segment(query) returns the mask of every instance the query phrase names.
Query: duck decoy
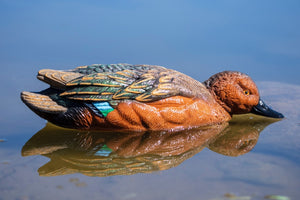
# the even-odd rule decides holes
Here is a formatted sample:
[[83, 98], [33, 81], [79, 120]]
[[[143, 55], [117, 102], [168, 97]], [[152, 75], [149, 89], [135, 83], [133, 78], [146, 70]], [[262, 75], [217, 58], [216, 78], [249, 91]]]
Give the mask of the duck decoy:
[[49, 84], [50, 88], [37, 93], [29, 92], [21, 92], [21, 100], [36, 114], [52, 123], [66, 128], [94, 130], [112, 129], [141, 131], [148, 130], [177, 130], [214, 124], [230, 120], [233, 114], [253, 113], [274, 118], [284, 118], [282, 114], [273, 110], [264, 103], [260, 98], [257, 87], [250, 77], [240, 72], [226, 71], [215, 74], [203, 83], [177, 71], [159, 66], [147, 65], [115, 64], [106, 65], [99, 64], [87, 66], [81, 66], [72, 70], [64, 71], [45, 69], [38, 71], [37, 78]]

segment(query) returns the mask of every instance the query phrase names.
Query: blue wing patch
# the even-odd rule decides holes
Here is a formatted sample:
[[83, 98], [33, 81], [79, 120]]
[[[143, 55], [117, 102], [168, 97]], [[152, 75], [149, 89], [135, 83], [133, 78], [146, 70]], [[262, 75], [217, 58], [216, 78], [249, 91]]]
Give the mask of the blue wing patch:
[[104, 117], [106, 117], [108, 113], [114, 110], [110, 105], [108, 102], [93, 102], [92, 104], [101, 112]]
[[93, 102], [91, 103], [86, 103], [86, 105], [90, 108], [97, 114], [101, 117], [106, 117], [108, 114], [109, 113], [115, 109], [112, 107], [111, 106], [108, 102]]
[[113, 152], [112, 149], [111, 149], [105, 144], [93, 155], [99, 156], [103, 156], [107, 157]]

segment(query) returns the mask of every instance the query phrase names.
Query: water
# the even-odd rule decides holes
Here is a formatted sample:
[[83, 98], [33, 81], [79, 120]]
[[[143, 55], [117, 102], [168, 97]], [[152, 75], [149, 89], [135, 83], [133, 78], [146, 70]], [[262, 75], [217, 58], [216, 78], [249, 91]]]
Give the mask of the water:
[[[248, 2], [220, 1], [212, 3], [188, 1], [153, 1], [145, 2], [131, 1], [102, 2], [60, 1], [42, 2], [28, 1], [24, 2], [0, 0], [1, 19], [0, 64], [1, 68], [0, 81], [1, 94], [0, 139], [0, 199], [158, 199], [199, 199], [204, 200], [229, 199], [230, 194], [237, 195], [233, 199], [263, 199], [268, 195], [281, 195], [298, 200], [300, 181], [300, 138], [299, 134], [300, 126], [299, 100], [300, 96], [299, 76], [300, 54], [299, 1], [282, 2], [278, 1], [254, 1]], [[98, 136], [92, 133], [86, 134], [54, 128], [43, 120], [30, 111], [20, 100], [19, 95], [21, 91], [40, 91], [48, 86], [34, 78], [40, 68], [67, 69], [82, 65], [97, 63], [118, 63], [157, 64], [173, 68], [202, 81], [217, 72], [230, 69], [247, 73], [257, 82], [262, 98], [275, 109], [283, 113], [287, 118], [275, 122], [252, 116], [237, 117], [226, 127], [215, 127], [213, 134], [206, 131], [189, 133], [181, 133], [177, 143], [183, 147], [172, 154], [165, 144], [143, 157], [142, 150], [123, 152], [128, 160], [118, 157], [123, 166], [112, 172], [103, 169], [104, 164], [112, 166], [106, 159], [99, 159], [99, 155], [118, 156], [103, 145], [100, 140], [111, 141], [107, 135]], [[89, 164], [97, 161], [102, 162], [100, 169]], [[152, 134], [136, 135], [134, 139], [145, 138]], [[165, 141], [174, 141], [170, 136], [163, 134]], [[148, 166], [143, 168], [139, 162], [147, 160]], [[194, 140], [187, 141], [186, 135], [194, 135]], [[202, 138], [205, 133], [212, 137]], [[150, 145], [156, 141], [149, 140]], [[82, 141], [96, 141], [91, 143]], [[140, 151], [140, 155], [133, 154]]]

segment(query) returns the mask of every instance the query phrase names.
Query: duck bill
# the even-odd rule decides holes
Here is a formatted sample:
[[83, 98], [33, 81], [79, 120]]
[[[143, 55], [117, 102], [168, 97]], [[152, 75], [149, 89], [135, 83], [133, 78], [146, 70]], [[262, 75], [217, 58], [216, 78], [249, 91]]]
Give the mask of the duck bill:
[[253, 107], [251, 112], [255, 114], [264, 116], [268, 117], [277, 118], [284, 118], [284, 115], [272, 109], [268, 106], [260, 99], [259, 98], [259, 102], [258, 105], [257, 105]]

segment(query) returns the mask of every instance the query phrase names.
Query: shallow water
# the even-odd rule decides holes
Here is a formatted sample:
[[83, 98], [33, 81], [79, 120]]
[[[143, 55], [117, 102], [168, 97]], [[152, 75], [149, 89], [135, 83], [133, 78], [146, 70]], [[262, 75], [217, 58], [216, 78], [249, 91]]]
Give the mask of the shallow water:
[[72, 199], [94, 198], [107, 199], [180, 199], [184, 198], [195, 199], [230, 199], [263, 199], [268, 195], [283, 195], [295, 200], [300, 194], [299, 188], [300, 184], [300, 145], [299, 124], [300, 116], [299, 109], [295, 109], [295, 105], [299, 105], [300, 93], [300, 86], [273, 82], [258, 82], [264, 100], [275, 109], [285, 114], [286, 118], [279, 121], [253, 115], [245, 115], [235, 116], [231, 122], [216, 126], [190, 130], [177, 133], [154, 132], [129, 134], [119, 133], [112, 133], [86, 132], [59, 128], [45, 122], [36, 116], [24, 106], [24, 114], [18, 115], [19, 111], [14, 111], [14, 117], [9, 120], [21, 121], [17, 125], [7, 129], [2, 123], [0, 150], [0, 183], [1, 199], [51, 199], [55, 198]]
[[[1, 69], [0, 78], [0, 128], [0, 199], [18, 200], [23, 199], [119, 199], [127, 200], [134, 199], [145, 200], [149, 199], [246, 200], [261, 200], [270, 195], [282, 195], [294, 200], [299, 199], [300, 193], [300, 78], [300, 4], [300, 0], [278, 1], [196, 1], [164, 0], [138, 1], [134, 0], [122, 1], [65, 1], [61, 0], [43, 1], [30, 1], [0, 0], [0, 65]], [[39, 91], [49, 87], [34, 78], [37, 72], [41, 68], [62, 69], [67, 70], [82, 65], [90, 65], [98, 63], [108, 64], [113, 63], [150, 64], [166, 66], [187, 74], [200, 81], [204, 81], [215, 73], [226, 70], [236, 70], [249, 74], [258, 85], [263, 100], [277, 110], [284, 114], [287, 118], [276, 122], [252, 116], [238, 117], [228, 124], [171, 135], [167, 133], [146, 133], [128, 136], [118, 133], [115, 139], [107, 134], [85, 133], [55, 128], [29, 110], [21, 101], [19, 97], [21, 91]]]

